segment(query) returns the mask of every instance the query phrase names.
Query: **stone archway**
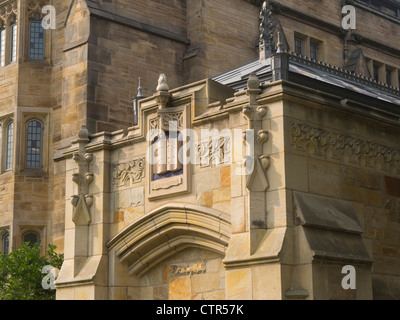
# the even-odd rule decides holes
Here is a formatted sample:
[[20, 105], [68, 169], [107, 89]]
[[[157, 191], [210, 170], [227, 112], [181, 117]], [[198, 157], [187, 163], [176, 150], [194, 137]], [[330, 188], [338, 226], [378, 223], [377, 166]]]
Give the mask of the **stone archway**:
[[[120, 273], [122, 264], [131, 277], [130, 280], [124, 280], [116, 274], [110, 274], [112, 279], [117, 279], [115, 283], [110, 283], [111, 287], [126, 287], [127, 291], [140, 291], [143, 283], [142, 279], [149, 273], [158, 274], [152, 278], [160, 278], [160, 283], [154, 284], [154, 290], [168, 290], [162, 297], [171, 296], [171, 291], [177, 285], [182, 284], [187, 287], [193, 282], [193, 295], [189, 289], [189, 294], [178, 292], [177, 297], [191, 299], [202, 295], [203, 288], [210, 297], [218, 293], [220, 297], [225, 285], [206, 284], [207, 279], [217, 282], [224, 278], [222, 260], [225, 255], [230, 238], [230, 217], [218, 211], [194, 205], [176, 204], [168, 204], [151, 212], [121, 232], [107, 244], [110, 254], [110, 262], [115, 265], [110, 267], [110, 272]], [[180, 263], [167, 265], [162, 263], [168, 261], [178, 261], [172, 257], [180, 256]], [[195, 282], [202, 282], [201, 288], [195, 289]], [[137, 293], [132, 298], [144, 297]], [[137, 279], [136, 283], [132, 283], [132, 278]]]

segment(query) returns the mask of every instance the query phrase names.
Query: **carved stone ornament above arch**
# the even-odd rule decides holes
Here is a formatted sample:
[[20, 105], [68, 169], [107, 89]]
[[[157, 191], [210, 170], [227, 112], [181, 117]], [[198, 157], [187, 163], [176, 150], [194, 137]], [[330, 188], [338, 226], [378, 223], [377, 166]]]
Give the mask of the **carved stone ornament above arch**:
[[5, 127], [10, 122], [14, 120], [14, 114], [10, 114], [0, 117], [0, 125], [1, 127]]
[[27, 17], [30, 18], [34, 16], [34, 14], [38, 13], [42, 16], [41, 17], [43, 16], [42, 12], [42, 8], [50, 3], [46, 0], [28, 0], [27, 3]]
[[5, 3], [4, 5], [0, 6], [0, 18], [4, 24], [8, 22], [10, 18], [15, 17], [16, 17], [17, 13], [18, 6], [17, 4], [17, 0], [16, 0]]
[[128, 263], [129, 272], [141, 277], [164, 260], [180, 251], [189, 248], [199, 248], [211, 251], [225, 256], [228, 245], [231, 235], [231, 227], [230, 216], [215, 210], [195, 205], [183, 204], [168, 204], [151, 212], [144, 217], [122, 231], [107, 244], [109, 251], [113, 251], [122, 263]]

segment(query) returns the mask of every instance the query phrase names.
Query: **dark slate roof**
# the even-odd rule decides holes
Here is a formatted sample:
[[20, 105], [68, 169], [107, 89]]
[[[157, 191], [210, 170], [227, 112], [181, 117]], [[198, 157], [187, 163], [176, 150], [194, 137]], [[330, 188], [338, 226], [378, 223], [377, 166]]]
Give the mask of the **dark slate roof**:
[[[329, 85], [332, 94], [338, 93], [341, 88], [368, 97], [374, 98], [387, 103], [400, 106], [400, 91], [396, 88], [375, 81], [366, 77], [354, 74], [346, 70], [335, 67], [321, 62], [313, 61], [305, 57], [291, 53], [289, 61], [289, 81], [301, 78], [304, 80], [316, 81], [322, 84]], [[271, 65], [271, 59], [264, 60], [257, 60], [249, 63], [216, 76], [212, 79], [222, 84], [229, 86], [238, 91], [243, 90], [247, 88], [247, 81], [251, 73], [256, 73], [262, 83], [270, 83], [272, 78]]]

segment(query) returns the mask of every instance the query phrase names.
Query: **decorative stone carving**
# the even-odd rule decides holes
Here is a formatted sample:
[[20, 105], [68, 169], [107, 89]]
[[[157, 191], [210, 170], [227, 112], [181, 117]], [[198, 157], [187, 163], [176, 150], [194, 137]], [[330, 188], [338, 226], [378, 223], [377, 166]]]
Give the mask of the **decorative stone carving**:
[[150, 201], [165, 197], [171, 196], [171, 194], [181, 194], [190, 192], [190, 165], [182, 162], [180, 158], [183, 144], [182, 131], [189, 128], [189, 120], [191, 104], [181, 105], [174, 104], [172, 95], [168, 92], [169, 88], [166, 76], [161, 74], [158, 81], [157, 92], [154, 96], [154, 100], [158, 106], [156, 113], [149, 116], [147, 121], [150, 131], [149, 148], [151, 161], [146, 161], [147, 165], [148, 179], [146, 179], [147, 189], [147, 195]]
[[197, 145], [198, 155], [198, 164], [202, 167], [209, 167], [213, 165], [218, 165], [230, 162], [231, 158], [231, 149], [232, 151], [231, 142], [232, 144], [231, 137], [220, 137], [220, 139], [211, 139], [202, 141]]
[[168, 103], [171, 97], [170, 93], [167, 91], [169, 91], [169, 87], [167, 83], [167, 79], [165, 75], [161, 74], [158, 81], [158, 85], [156, 89], [157, 91], [156, 99], [158, 104], [159, 104], [159, 109], [163, 109], [167, 107], [167, 103]]
[[161, 74], [159, 77], [158, 81], [158, 85], [156, 90], [157, 92], [164, 91], [169, 91], [169, 87], [167, 83], [167, 79], [165, 75], [166, 74]]
[[11, 2], [10, 2], [0, 7], [0, 17], [3, 22], [6, 23], [11, 15], [15, 15], [16, 17], [17, 13], [18, 5], [16, 0]]
[[113, 182], [115, 186], [120, 187], [128, 186], [129, 182], [132, 186], [132, 184], [140, 183], [144, 179], [145, 175], [145, 158], [140, 158], [121, 164], [117, 164], [113, 166]]
[[318, 155], [330, 159], [352, 163], [385, 171], [392, 171], [400, 173], [400, 149], [396, 149], [362, 139], [349, 136], [336, 132], [318, 128], [307, 124], [297, 123], [291, 122], [291, 143], [295, 150], [303, 151], [313, 155]]
[[264, 130], [260, 130], [258, 133], [258, 143], [262, 144], [266, 143], [269, 139], [269, 132]]
[[14, 115], [13, 114], [9, 114], [9, 115], [4, 116], [0, 118], [0, 126], [3, 127], [8, 124], [8, 123], [14, 119]]
[[243, 107], [242, 112], [247, 119], [250, 119], [253, 112], [252, 108], [248, 105], [247, 105]]
[[34, 15], [35, 13], [39, 13], [42, 17], [42, 8], [45, 6], [50, 4], [48, 0], [28, 0], [27, 7], [27, 16], [30, 17]]
[[268, 156], [262, 155], [264, 156], [260, 156], [260, 161], [263, 169], [265, 173], [267, 172], [270, 166], [270, 157]]
[[[164, 113], [160, 114], [162, 125], [162, 129], [167, 131], [172, 130], [179, 131], [183, 129], [183, 111], [179, 111], [181, 112]], [[174, 128], [170, 128], [170, 124], [171, 122], [176, 123], [178, 127]]]
[[85, 152], [84, 146], [89, 142], [89, 133], [85, 125], [83, 126], [78, 135], [79, 153], [74, 153], [73, 158], [78, 164], [79, 169], [77, 173], [73, 174], [72, 178], [73, 182], [77, 184], [78, 188], [78, 194], [71, 197], [71, 202], [74, 208], [72, 220], [77, 225], [88, 225], [91, 221], [89, 210], [93, 203], [93, 197], [89, 193], [89, 187], [95, 176], [89, 172], [89, 166], [93, 159], [93, 155]]
[[263, 117], [266, 116], [267, 112], [267, 107], [265, 106], [261, 106], [257, 108], [257, 112], [260, 119], [261, 119], [265, 118]]

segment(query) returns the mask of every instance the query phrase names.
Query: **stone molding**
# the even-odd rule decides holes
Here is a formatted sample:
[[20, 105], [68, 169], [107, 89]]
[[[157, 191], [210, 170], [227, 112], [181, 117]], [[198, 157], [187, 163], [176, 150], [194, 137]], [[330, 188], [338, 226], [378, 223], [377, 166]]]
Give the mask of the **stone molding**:
[[12, 1], [10, 1], [6, 3], [0, 7], [0, 18], [5, 24], [8, 21], [10, 16], [17, 16], [18, 4], [16, 0]]
[[116, 255], [121, 261], [129, 263], [129, 271], [141, 277], [152, 268], [170, 256], [189, 247], [203, 248], [220, 254], [225, 255], [229, 243], [231, 226], [230, 217], [227, 215], [215, 210], [195, 205], [171, 203], [152, 211], [141, 219], [135, 222], [112, 239], [107, 245], [109, 251], [114, 250]]
[[291, 134], [291, 144], [294, 150], [299, 151], [307, 152], [308, 154], [320, 156], [330, 159], [343, 162], [344, 161], [367, 167], [373, 168], [378, 170], [387, 171], [400, 174], [400, 149], [398, 149], [372, 142], [362, 138], [358, 138], [347, 135], [331, 130], [323, 129], [303, 123], [290, 122]]

